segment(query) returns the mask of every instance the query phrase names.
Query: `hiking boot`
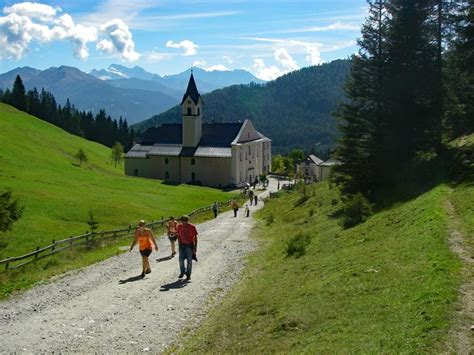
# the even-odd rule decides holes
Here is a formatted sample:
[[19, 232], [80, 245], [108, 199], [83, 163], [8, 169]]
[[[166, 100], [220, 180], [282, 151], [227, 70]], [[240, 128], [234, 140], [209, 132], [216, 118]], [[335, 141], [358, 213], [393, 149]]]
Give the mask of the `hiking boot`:
[[145, 273], [147, 274], [151, 273], [151, 269], [147, 269]]
[[180, 273], [178, 277], [180, 279], [182, 279], [184, 277], [184, 273]]
[[176, 252], [172, 252], [171, 255], [171, 257], [174, 257], [176, 254]]
[[186, 281], [190, 281], [191, 280], [191, 276], [189, 275], [186, 276]]

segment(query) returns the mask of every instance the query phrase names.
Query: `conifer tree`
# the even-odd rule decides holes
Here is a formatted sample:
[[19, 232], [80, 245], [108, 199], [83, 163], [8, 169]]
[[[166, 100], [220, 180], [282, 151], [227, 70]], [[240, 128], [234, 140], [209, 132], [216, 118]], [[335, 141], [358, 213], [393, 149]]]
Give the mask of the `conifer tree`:
[[88, 158], [86, 154], [82, 148], [79, 148], [79, 149], [75, 156], [79, 161], [79, 167], [81, 166], [83, 162], [87, 162], [88, 160]]
[[19, 75], [17, 75], [13, 86], [10, 102], [13, 106], [22, 111], [27, 111], [26, 92], [26, 91], [21, 78]]

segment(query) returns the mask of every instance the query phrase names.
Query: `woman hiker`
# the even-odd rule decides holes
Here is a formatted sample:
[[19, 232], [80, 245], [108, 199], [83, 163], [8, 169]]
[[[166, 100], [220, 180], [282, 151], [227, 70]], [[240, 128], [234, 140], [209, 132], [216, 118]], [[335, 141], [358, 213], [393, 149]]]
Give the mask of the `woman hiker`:
[[176, 254], [176, 243], [178, 236], [177, 237], [178, 227], [178, 222], [173, 218], [175, 217], [171, 216], [166, 224], [167, 233], [171, 246], [171, 257], [174, 257]]
[[239, 208], [239, 206], [236, 200], [235, 199], [231, 201], [231, 207], [233, 210], [235, 219], [237, 217], [237, 213]]
[[[192, 264], [193, 257], [197, 261], [196, 255], [197, 247], [197, 237], [198, 233], [194, 225], [189, 223], [189, 219], [186, 215], [180, 218], [180, 223], [178, 227], [179, 257], [180, 274], [177, 278], [182, 278], [186, 273], [186, 279], [187, 281], [191, 280]], [[186, 268], [184, 263], [185, 259], [187, 261]]]
[[135, 231], [135, 237], [130, 248], [130, 253], [138, 242], [140, 253], [142, 257], [142, 272], [140, 276], [143, 278], [146, 274], [151, 273], [151, 269], [149, 261], [149, 257], [152, 251], [152, 245], [154, 245], [156, 251], [158, 251], [158, 247], [152, 232], [151, 230], [145, 227], [146, 222], [144, 220], [140, 220]]

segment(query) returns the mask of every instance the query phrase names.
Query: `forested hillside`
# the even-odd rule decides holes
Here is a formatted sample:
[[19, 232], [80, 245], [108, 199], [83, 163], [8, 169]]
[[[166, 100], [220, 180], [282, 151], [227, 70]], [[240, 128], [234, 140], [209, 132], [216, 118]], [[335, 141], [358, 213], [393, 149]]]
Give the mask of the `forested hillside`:
[[[264, 85], [251, 84], [247, 85], [236, 85], [215, 91], [203, 96], [204, 105], [203, 114], [204, 121], [229, 122], [250, 118], [255, 124], [258, 130], [273, 140], [273, 151], [285, 153], [295, 147], [301, 147], [308, 151], [313, 149], [320, 150], [331, 148], [337, 135], [336, 120], [330, 115], [338, 102], [342, 101], [344, 83], [350, 68], [350, 62], [346, 60], [338, 60], [323, 65], [304, 68], [300, 70], [290, 73]], [[181, 122], [181, 113], [178, 105], [171, 109], [150, 119], [137, 124], [134, 127], [142, 131], [151, 126], [167, 122]], [[199, 90], [199, 81], [196, 82]]]

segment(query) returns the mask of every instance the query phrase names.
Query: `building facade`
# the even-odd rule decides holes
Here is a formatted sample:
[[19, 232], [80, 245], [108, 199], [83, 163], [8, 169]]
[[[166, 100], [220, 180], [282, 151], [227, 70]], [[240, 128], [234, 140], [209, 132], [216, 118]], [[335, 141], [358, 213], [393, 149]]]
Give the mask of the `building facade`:
[[141, 136], [139, 142], [132, 147], [125, 157], [125, 175], [164, 180], [173, 183], [189, 183], [215, 187], [240, 186], [252, 181], [260, 175], [268, 173], [271, 168], [271, 140], [257, 131], [250, 120], [234, 123], [202, 123], [202, 117], [203, 103], [192, 73], [181, 104], [182, 110], [182, 124], [166, 124], [148, 129]]

